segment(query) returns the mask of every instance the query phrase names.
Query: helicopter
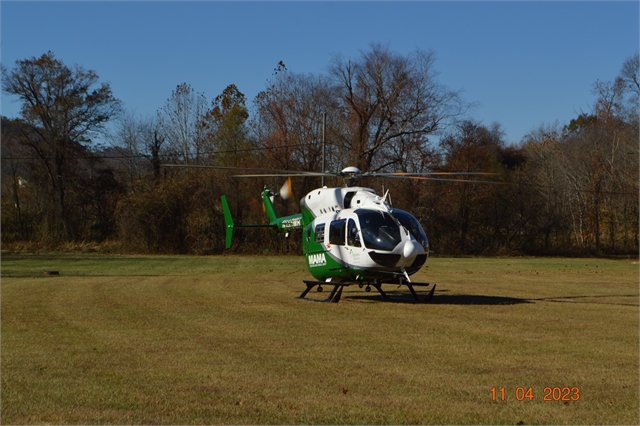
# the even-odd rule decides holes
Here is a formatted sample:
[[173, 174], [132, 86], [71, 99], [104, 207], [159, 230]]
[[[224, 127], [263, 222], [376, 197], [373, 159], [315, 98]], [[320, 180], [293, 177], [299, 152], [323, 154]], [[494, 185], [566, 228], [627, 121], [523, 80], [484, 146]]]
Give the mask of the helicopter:
[[[405, 286], [409, 291], [412, 297], [399, 299], [422, 303], [431, 301], [437, 285], [423, 282], [413, 282], [410, 277], [421, 269], [426, 262], [430, 251], [427, 236], [419, 221], [410, 213], [394, 207], [389, 203], [388, 190], [381, 198], [374, 189], [358, 186], [362, 177], [387, 177], [487, 183], [499, 183], [494, 181], [466, 180], [437, 177], [433, 175], [492, 175], [492, 173], [442, 172], [424, 173], [363, 173], [356, 167], [346, 167], [336, 174], [320, 172], [309, 172], [212, 166], [191, 166], [235, 170], [247, 170], [269, 172], [261, 174], [239, 175], [234, 177], [265, 177], [282, 176], [288, 178], [278, 194], [265, 187], [261, 194], [262, 201], [269, 224], [235, 224], [226, 197], [221, 197], [226, 230], [225, 235], [225, 247], [230, 249], [235, 228], [269, 227], [277, 232], [288, 234], [296, 230], [302, 231], [302, 246], [307, 268], [315, 280], [303, 280], [306, 287], [297, 298], [322, 302], [339, 302], [345, 287], [356, 285], [369, 293], [373, 287], [386, 300], [397, 300], [381, 287], [385, 285]], [[275, 197], [280, 196], [284, 199], [291, 197], [291, 177], [334, 176], [342, 177], [345, 183], [343, 187], [322, 187], [312, 190], [300, 200], [301, 213], [278, 217], [273, 202]], [[314, 298], [307, 296], [312, 290], [323, 292], [325, 286], [331, 289], [326, 298]], [[432, 286], [426, 295], [418, 295], [416, 287]]]

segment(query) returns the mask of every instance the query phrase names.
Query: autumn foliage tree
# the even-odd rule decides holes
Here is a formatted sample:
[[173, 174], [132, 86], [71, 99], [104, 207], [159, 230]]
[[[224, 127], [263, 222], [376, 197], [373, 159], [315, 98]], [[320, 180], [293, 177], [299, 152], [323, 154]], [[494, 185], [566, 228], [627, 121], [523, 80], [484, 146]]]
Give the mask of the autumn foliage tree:
[[82, 186], [92, 184], [91, 170], [97, 167], [90, 148], [99, 132], [104, 128], [105, 123], [120, 111], [120, 103], [113, 95], [109, 84], [100, 82], [97, 73], [79, 66], [69, 67], [55, 57], [51, 51], [39, 57], [16, 61], [16, 65], [11, 71], [3, 70], [2, 89], [8, 94], [16, 96], [22, 102], [21, 112], [22, 122], [20, 143], [27, 147], [38, 163], [41, 173], [46, 180], [49, 207], [47, 216], [43, 217], [47, 236], [55, 240], [72, 240], [79, 237], [87, 220], [82, 207], [86, 203], [80, 197], [84, 193]]
[[442, 157], [440, 164], [441, 170], [471, 173], [493, 173], [494, 177], [465, 175], [455, 177], [456, 182], [434, 182], [431, 202], [435, 207], [429, 221], [434, 234], [434, 242], [438, 242], [454, 252], [463, 254], [496, 251], [508, 241], [508, 217], [511, 213], [510, 205], [505, 186], [483, 183], [471, 183], [475, 180], [486, 181], [504, 181], [509, 170], [505, 160], [506, 145], [503, 139], [503, 133], [498, 123], [488, 127], [470, 120], [465, 120], [443, 138], [439, 144]]
[[228, 166], [235, 166], [246, 165], [252, 147], [248, 138], [248, 131], [246, 123], [249, 117], [244, 94], [238, 90], [237, 86], [232, 84], [226, 87], [213, 101], [210, 109], [205, 116], [205, 121], [208, 127], [207, 136], [209, 150], [208, 155], [209, 163]]

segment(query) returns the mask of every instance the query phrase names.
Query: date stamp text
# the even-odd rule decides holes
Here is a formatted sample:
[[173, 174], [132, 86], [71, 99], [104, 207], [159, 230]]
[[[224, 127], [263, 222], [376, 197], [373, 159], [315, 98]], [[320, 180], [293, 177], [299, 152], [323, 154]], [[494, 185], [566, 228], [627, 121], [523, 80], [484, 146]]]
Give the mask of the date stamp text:
[[581, 396], [579, 387], [574, 387], [565, 386], [563, 387], [544, 387], [541, 393], [536, 391], [531, 387], [517, 387], [513, 393], [506, 391], [504, 387], [497, 388], [495, 387], [490, 389], [491, 401], [505, 401], [513, 397], [518, 401], [533, 401], [535, 398], [543, 401], [579, 401]]

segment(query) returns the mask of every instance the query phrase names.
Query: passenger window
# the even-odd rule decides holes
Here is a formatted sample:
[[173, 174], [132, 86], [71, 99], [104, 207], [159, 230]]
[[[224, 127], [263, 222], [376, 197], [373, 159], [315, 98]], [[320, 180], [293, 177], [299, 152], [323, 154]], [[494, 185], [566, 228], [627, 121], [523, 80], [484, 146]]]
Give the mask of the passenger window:
[[318, 224], [315, 229], [315, 241], [319, 243], [324, 243], [325, 225], [323, 222], [322, 224]]
[[351, 202], [357, 191], [351, 191], [346, 194], [344, 198], [344, 208], [347, 209], [351, 208]]
[[330, 244], [341, 245], [345, 245], [346, 221], [345, 219], [340, 220], [332, 221], [330, 225], [330, 234], [329, 236]]

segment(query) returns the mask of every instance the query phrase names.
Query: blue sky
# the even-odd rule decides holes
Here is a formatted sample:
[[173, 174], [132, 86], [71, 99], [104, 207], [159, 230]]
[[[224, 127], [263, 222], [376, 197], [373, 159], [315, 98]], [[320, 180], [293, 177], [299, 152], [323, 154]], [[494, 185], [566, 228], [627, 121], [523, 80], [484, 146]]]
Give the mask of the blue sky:
[[[488, 125], [495, 121], [502, 125], [508, 142], [519, 142], [525, 134], [542, 124], [566, 123], [581, 112], [588, 112], [595, 101], [590, 89], [596, 80], [611, 81], [618, 75], [624, 61], [639, 49], [639, 2], [622, 2], [236, 2], [21, 2], [1, 1], [1, 57], [3, 66], [12, 68], [16, 60], [39, 56], [50, 50], [67, 65], [77, 64], [97, 72], [101, 81], [109, 82], [116, 97], [123, 101], [125, 107], [143, 116], [151, 116], [161, 107], [177, 85], [186, 82], [210, 101], [230, 84], [235, 84], [251, 103], [257, 93], [264, 89], [277, 63], [282, 60], [291, 72], [324, 74], [334, 54], [355, 58], [372, 43], [388, 44], [392, 50], [405, 55], [417, 48], [435, 51], [439, 81], [454, 90], [463, 90], [464, 100], [479, 103], [470, 116]], [[15, 98], [2, 94], [2, 116], [18, 117], [19, 105]]]

